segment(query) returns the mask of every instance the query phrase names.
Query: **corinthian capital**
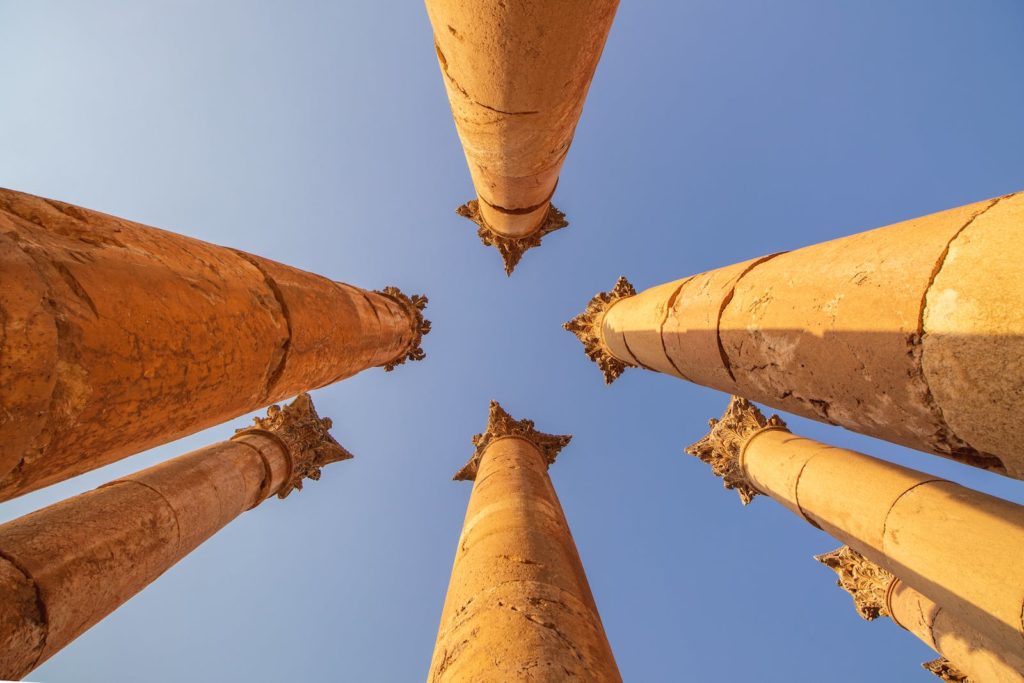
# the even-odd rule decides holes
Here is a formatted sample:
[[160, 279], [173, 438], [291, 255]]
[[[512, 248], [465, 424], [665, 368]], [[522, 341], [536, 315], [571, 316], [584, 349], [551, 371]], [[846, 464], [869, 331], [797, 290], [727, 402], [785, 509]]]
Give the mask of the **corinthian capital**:
[[745, 398], [733, 396], [721, 419], [709, 419], [710, 432], [704, 437], [684, 450], [689, 454], [698, 457], [701, 461], [711, 465], [714, 474], [722, 478], [725, 489], [735, 489], [739, 495], [743, 504], [747, 505], [759, 493], [750, 482], [743, 470], [740, 458], [744, 444], [752, 435], [766, 428], [786, 429], [785, 423], [776, 415], [766, 419], [762, 413]]
[[583, 345], [585, 354], [596, 363], [604, 376], [605, 384], [610, 384], [624, 372], [626, 367], [636, 367], [629, 363], [618, 359], [610, 354], [602, 341], [601, 330], [605, 313], [616, 301], [636, 295], [636, 291], [632, 284], [622, 275], [611, 291], [598, 293], [591, 299], [583, 312], [564, 324], [563, 328], [576, 336]]
[[572, 435], [553, 435], [537, 431], [532, 420], [515, 420], [495, 401], [491, 401], [487, 427], [485, 431], [474, 436], [472, 441], [476, 448], [474, 454], [467, 463], [452, 479], [459, 480], [474, 480], [484, 452], [490, 444], [501, 438], [514, 437], [530, 441], [539, 451], [549, 466], [553, 463], [559, 453], [571, 440]]
[[421, 347], [422, 338], [431, 331], [431, 322], [424, 318], [423, 312], [428, 302], [428, 298], [424, 295], [416, 295], [408, 296], [395, 286], [390, 286], [376, 292], [397, 302], [407, 311], [412, 325], [413, 337], [406, 351], [397, 358], [384, 365], [385, 372], [389, 372], [399, 365], [404, 364], [407, 360], [414, 361], [423, 360], [426, 354]]
[[856, 610], [863, 619], [871, 621], [881, 616], [890, 616], [887, 605], [887, 597], [888, 591], [895, 578], [892, 574], [867, 559], [856, 551], [845, 545], [835, 550], [815, 557], [817, 561], [832, 569], [838, 576], [837, 585], [850, 594], [854, 602]]
[[563, 213], [550, 204], [544, 220], [538, 228], [529, 234], [519, 237], [511, 237], [497, 232], [488, 225], [480, 212], [478, 200], [472, 200], [456, 209], [456, 213], [476, 223], [478, 227], [477, 234], [483, 244], [497, 248], [503, 260], [506, 273], [509, 277], [527, 249], [539, 246], [544, 236], [569, 225]]
[[270, 433], [285, 445], [291, 465], [289, 477], [277, 493], [279, 498], [285, 498], [294, 490], [302, 490], [304, 478], [319, 480], [322, 467], [332, 463], [353, 458], [352, 454], [342, 447], [328, 432], [332, 425], [332, 419], [319, 417], [309, 395], [303, 392], [290, 404], [283, 407], [274, 404], [268, 408], [266, 417], [254, 417], [254, 427], [236, 430], [236, 434], [259, 432]]

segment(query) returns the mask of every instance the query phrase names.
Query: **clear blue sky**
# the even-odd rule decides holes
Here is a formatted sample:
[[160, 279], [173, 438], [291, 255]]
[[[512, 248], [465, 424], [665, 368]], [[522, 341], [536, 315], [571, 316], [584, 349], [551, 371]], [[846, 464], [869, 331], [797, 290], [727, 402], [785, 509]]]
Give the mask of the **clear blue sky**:
[[[471, 452], [470, 436], [483, 428], [491, 397], [544, 430], [576, 435], [552, 472], [623, 675], [628, 681], [929, 681], [919, 666], [932, 652], [887, 620], [862, 623], [829, 571], [810, 558], [838, 544], [768, 499], [746, 508], [682, 448], [704, 434], [707, 418], [721, 413], [728, 396], [647, 371], [631, 370], [609, 389], [562, 324], [623, 273], [641, 288], [774, 251], [789, 249], [1024, 188], [1024, 4], [1017, 0], [624, 2], [616, 18], [554, 200], [573, 224], [528, 254], [509, 280], [495, 251], [478, 244], [473, 226], [452, 211], [474, 195], [445, 97], [424, 7], [414, 0], [314, 2], [0, 2], [0, 185], [74, 203], [262, 255], [360, 286], [428, 293], [434, 331], [426, 340], [427, 360], [386, 374], [376, 369], [313, 394], [339, 440], [357, 455], [285, 501], [271, 500], [240, 518], [29, 678], [46, 682], [416, 681], [426, 674], [470, 485], [449, 481]], [[1023, 501], [1024, 484], [805, 420], [791, 419], [794, 430]], [[228, 435], [248, 420], [240, 419], [0, 506], [0, 519], [8, 519]]]

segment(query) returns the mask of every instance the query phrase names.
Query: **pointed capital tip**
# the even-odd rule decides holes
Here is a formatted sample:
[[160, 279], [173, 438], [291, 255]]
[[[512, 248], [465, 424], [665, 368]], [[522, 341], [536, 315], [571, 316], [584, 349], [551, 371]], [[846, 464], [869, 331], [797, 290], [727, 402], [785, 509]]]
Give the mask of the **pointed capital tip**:
[[456, 214], [472, 221], [478, 226], [477, 234], [484, 246], [494, 246], [501, 256], [506, 275], [510, 277], [526, 251], [540, 245], [543, 237], [569, 225], [563, 213], [550, 204], [543, 220], [533, 232], [519, 237], [511, 237], [498, 232], [488, 225], [479, 209], [479, 200], [471, 200], [456, 209]]

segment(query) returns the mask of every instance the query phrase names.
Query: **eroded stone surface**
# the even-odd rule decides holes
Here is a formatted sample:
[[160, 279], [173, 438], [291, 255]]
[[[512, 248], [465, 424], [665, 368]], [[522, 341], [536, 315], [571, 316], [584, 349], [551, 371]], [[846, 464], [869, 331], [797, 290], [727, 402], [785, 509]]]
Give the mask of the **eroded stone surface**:
[[1024, 377], [1024, 310], [1019, 303], [1024, 292], [1024, 193], [988, 200], [792, 251], [736, 264], [645, 290], [598, 313], [601, 333], [582, 337], [589, 355], [605, 364], [635, 365], [667, 373], [786, 411], [1019, 478], [1024, 476], [1021, 435], [1016, 426]]
[[[1020, 561], [1020, 548], [1024, 547], [1024, 507], [917, 471], [780, 430], [761, 426], [742, 412], [738, 417], [741, 424], [710, 445], [732, 461], [740, 451], [744, 481], [851, 548], [861, 558], [891, 574], [942, 608], [943, 623], [933, 614], [924, 632], [908, 616], [896, 617], [900, 624], [916, 633], [949, 657], [954, 653], [963, 666], [984, 666], [1012, 665], [1024, 648], [1024, 566]], [[831, 554], [822, 558], [840, 573], [842, 586], [851, 589], [863, 615], [895, 609], [882, 598], [882, 574], [864, 564]]]
[[493, 404], [488, 429], [473, 441], [483, 451], [474, 456], [474, 485], [458, 547], [428, 679], [432, 681], [495, 681], [518, 680], [559, 681], [573, 678], [589, 681], [621, 681], [568, 526], [546, 470], [566, 439], [536, 432], [531, 421], [516, 421], [497, 413]]
[[231, 521], [272, 494], [291, 491], [300, 475], [318, 479], [320, 467], [348, 456], [326, 431], [330, 421], [318, 417], [307, 395], [288, 407], [271, 409], [267, 418], [230, 441], [217, 443], [141, 471], [7, 523], [0, 526], [0, 656], [0, 678], [18, 680], [109, 614]]
[[395, 297], [344, 285], [278, 263], [67, 204], [0, 189], [0, 266], [17, 276], [0, 282], [0, 386], [0, 499], [13, 497], [235, 417], [305, 390], [328, 384], [373, 366], [393, 364], [416, 351], [425, 329], [418, 304], [411, 308]]
[[[508, 3], [501, 0], [427, 0], [426, 6], [434, 32], [435, 48], [447, 94], [477, 195], [474, 211], [493, 244], [496, 237], [523, 238], [536, 235], [549, 217], [550, 202], [608, 32], [618, 4], [617, 0], [579, 1], [552, 3], [536, 0]], [[510, 258], [503, 251], [508, 271]]]
[[927, 294], [923, 316], [922, 364], [924, 377], [945, 423], [958, 438], [970, 447], [962, 456], [970, 459], [975, 453], [996, 454], [1012, 476], [1024, 479], [1024, 430], [1020, 429], [1022, 402], [1024, 398], [1024, 208], [1024, 192], [999, 199], [967, 225], [952, 241]]

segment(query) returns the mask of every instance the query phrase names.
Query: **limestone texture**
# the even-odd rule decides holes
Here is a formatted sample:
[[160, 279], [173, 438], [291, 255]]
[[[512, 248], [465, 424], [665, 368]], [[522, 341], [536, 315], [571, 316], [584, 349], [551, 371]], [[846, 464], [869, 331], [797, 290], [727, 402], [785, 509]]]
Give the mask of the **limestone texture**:
[[473, 438], [478, 450], [456, 478], [472, 479], [474, 484], [457, 550], [429, 674], [430, 683], [445, 681], [621, 681], [608, 641], [567, 523], [546, 470], [570, 437], [540, 434], [529, 420], [516, 421], [493, 402], [487, 431]]
[[1024, 437], [1017, 427], [1024, 388], [1024, 193], [1015, 193], [788, 252], [739, 263], [643, 291], [608, 308], [600, 319], [602, 352], [614, 360], [659, 371], [783, 410], [1017, 478], [1024, 478]]
[[838, 585], [851, 594], [861, 616], [868, 620], [887, 615], [898, 625], [912, 633], [941, 655], [940, 659], [924, 663], [924, 667], [947, 681], [972, 681], [976, 683], [1019, 683], [1024, 681], [1024, 651], [996, 652], [986, 637], [927, 597], [847, 546], [815, 558], [834, 570], [839, 577]]
[[427, 12], [433, 29], [436, 53], [455, 122], [478, 198], [458, 210], [477, 224], [482, 242], [499, 248], [509, 274], [525, 250], [540, 243], [541, 236], [565, 225], [560, 213], [551, 206], [561, 167], [571, 144], [583, 105], [618, 4], [617, 0], [546, 2], [539, 0], [426, 0]]
[[217, 443], [160, 464], [17, 519], [0, 526], [0, 679], [20, 679], [153, 581], [241, 513], [274, 494], [283, 496], [296, 487], [294, 478], [301, 473], [316, 480], [323, 465], [352, 457], [326, 431], [331, 422], [317, 416], [309, 397], [304, 394], [284, 409], [275, 406], [264, 421], [239, 433], [230, 441]]
[[9, 499], [235, 417], [306, 390], [329, 384], [374, 366], [392, 367], [407, 358], [421, 358], [420, 339], [430, 326], [422, 317], [423, 297], [407, 297], [393, 287], [378, 293], [356, 288], [253, 255], [204, 242], [57, 201], [0, 189], [0, 436], [0, 500]]
[[923, 473], [855, 452], [798, 436], [778, 425], [749, 430], [745, 439], [715, 439], [723, 430], [717, 426], [726, 421], [767, 425], [764, 416], [740, 418], [736, 414], [758, 410], [743, 399], [734, 398], [728, 410], [710, 435], [687, 450], [694, 455], [717, 448], [716, 460], [736, 460], [729, 473], [757, 492], [769, 496], [941, 606], [946, 617], [955, 620], [955, 627], [978, 635], [989, 650], [1007, 662], [1024, 653], [1024, 507]]

